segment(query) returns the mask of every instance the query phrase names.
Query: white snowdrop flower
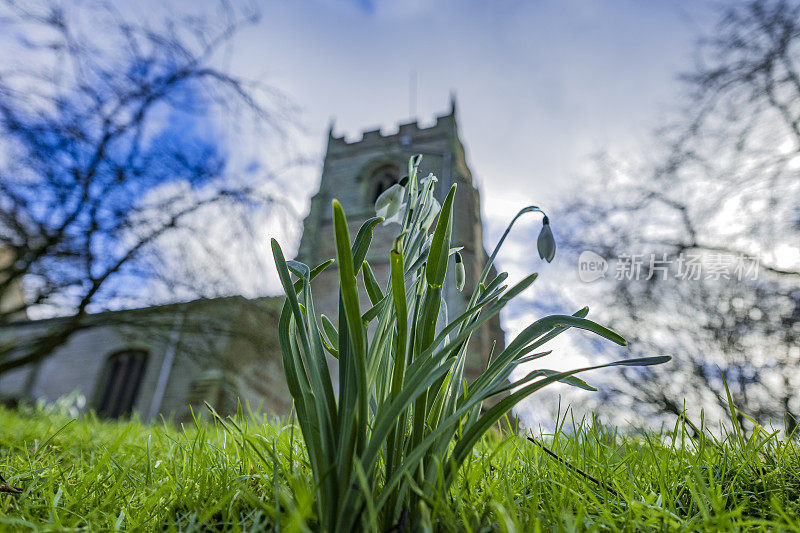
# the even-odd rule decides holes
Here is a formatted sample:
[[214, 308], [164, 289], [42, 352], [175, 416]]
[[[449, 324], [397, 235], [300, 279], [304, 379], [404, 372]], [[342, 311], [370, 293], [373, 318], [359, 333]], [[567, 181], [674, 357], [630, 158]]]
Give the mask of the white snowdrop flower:
[[538, 237], [537, 244], [538, 251], [541, 259], [545, 259], [548, 263], [552, 261], [554, 257], [556, 249], [556, 244], [549, 224], [549, 220], [547, 216], [544, 216], [542, 228]]
[[455, 274], [456, 286], [458, 291], [462, 291], [465, 285], [465, 268], [461, 254], [457, 251], [455, 254]]
[[405, 204], [403, 201], [404, 198], [405, 188], [399, 184], [394, 184], [379, 195], [375, 203], [376, 214], [384, 219], [384, 225], [394, 222], [400, 223]]
[[434, 183], [438, 182], [437, 178], [433, 173], [429, 173], [427, 176], [420, 179], [420, 189], [424, 190], [428, 183], [432, 181]]

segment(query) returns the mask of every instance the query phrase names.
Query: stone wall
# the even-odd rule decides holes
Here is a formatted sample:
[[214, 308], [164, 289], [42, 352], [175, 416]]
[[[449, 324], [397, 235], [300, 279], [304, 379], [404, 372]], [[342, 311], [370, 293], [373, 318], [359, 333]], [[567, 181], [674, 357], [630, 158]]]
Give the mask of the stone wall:
[[[91, 315], [92, 326], [75, 333], [49, 357], [37, 363], [0, 375], [0, 396], [54, 401], [77, 390], [87, 398], [86, 409], [97, 408], [101, 392], [106, 379], [109, 357], [124, 350], [143, 350], [148, 354], [144, 371], [133, 409], [146, 421], [154, 415], [181, 421], [191, 419], [191, 409], [202, 416], [207, 410], [202, 402], [207, 401], [223, 414], [234, 412], [239, 398], [254, 410], [281, 415], [289, 415], [291, 401], [283, 376], [280, 351], [277, 345], [277, 323], [282, 299], [268, 298], [253, 300], [237, 297], [208, 300], [137, 310]], [[0, 330], [0, 341], [7, 342], [28, 336], [41, 335], [51, 328], [58, 328], [60, 320], [52, 320], [14, 322]], [[162, 395], [156, 392], [161, 375], [167, 377]], [[171, 350], [174, 355], [171, 362], [167, 355]]]

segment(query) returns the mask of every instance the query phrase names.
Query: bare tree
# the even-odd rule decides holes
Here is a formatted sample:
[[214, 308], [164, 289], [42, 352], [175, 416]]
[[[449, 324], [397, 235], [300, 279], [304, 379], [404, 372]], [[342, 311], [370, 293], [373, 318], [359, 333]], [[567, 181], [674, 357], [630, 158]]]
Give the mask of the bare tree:
[[[723, 376], [739, 409], [761, 422], [785, 421], [788, 433], [796, 430], [800, 406], [800, 268], [800, 6], [797, 2], [753, 0], [728, 7], [713, 37], [700, 41], [697, 66], [685, 79], [691, 92], [683, 119], [658, 132], [655, 160], [633, 169], [605, 159], [598, 165], [602, 181], [595, 192], [569, 203], [563, 214], [575, 231], [566, 236], [573, 251], [592, 250], [613, 261], [605, 282], [595, 282], [606, 297], [604, 310], [609, 320], [634, 336], [633, 351], [673, 354], [673, 363], [654, 369], [625, 371], [625, 382], [614, 386], [637, 405], [678, 416], [686, 409], [695, 416], [702, 407], [709, 418], [722, 417], [729, 406]], [[628, 270], [636, 260], [642, 261], [640, 275]], [[651, 272], [651, 266], [668, 267]], [[689, 268], [698, 268], [699, 278]]]
[[[235, 77], [220, 66], [237, 30], [257, 21], [257, 13], [242, 13], [223, 3], [209, 16], [176, 16], [157, 25], [138, 22], [107, 5], [86, 4], [68, 10], [54, 3], [36, 6], [7, 1], [0, 12], [1, 30], [21, 54], [0, 70], [0, 303], [0, 326], [36, 308], [67, 317], [39, 338], [0, 345], [0, 373], [47, 357], [79, 330], [97, 323], [85, 318], [91, 313], [137, 303], [232, 293], [218, 243], [210, 242], [210, 223], [224, 217], [227, 233], [218, 239], [252, 232], [247, 220], [277, 202], [265, 185], [272, 176], [255, 164], [243, 167], [233, 164], [224, 126], [234, 128], [246, 121], [278, 140], [291, 111], [284, 96], [269, 87]], [[205, 263], [192, 271], [188, 267], [198, 256], [175, 262], [174, 253], [204, 250]]]

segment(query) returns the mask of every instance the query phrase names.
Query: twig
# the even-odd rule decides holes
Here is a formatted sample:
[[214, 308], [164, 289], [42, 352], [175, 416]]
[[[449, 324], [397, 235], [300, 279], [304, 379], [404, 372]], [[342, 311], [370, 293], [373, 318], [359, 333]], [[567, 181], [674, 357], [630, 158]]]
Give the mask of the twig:
[[3, 477], [4, 476], [0, 475], [0, 493], [6, 493], [19, 494], [23, 492], [23, 488], [9, 485]]
[[563, 465], [602, 488], [616, 497], [619, 496], [618, 492], [612, 487], [610, 485], [599, 480], [570, 463], [530, 436], [526, 436], [527, 440], [535, 444], [553, 458]]

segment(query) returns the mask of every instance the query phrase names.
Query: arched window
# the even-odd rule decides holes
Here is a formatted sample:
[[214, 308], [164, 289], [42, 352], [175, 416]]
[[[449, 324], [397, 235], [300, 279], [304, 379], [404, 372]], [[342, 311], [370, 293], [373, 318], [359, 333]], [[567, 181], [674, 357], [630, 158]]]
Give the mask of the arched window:
[[139, 389], [145, 369], [148, 357], [147, 351], [139, 350], [126, 350], [110, 355], [106, 366], [105, 381], [101, 387], [97, 407], [98, 416], [109, 418], [116, 418], [129, 415], [132, 411]]
[[371, 174], [370, 183], [372, 193], [371, 198], [373, 204], [383, 192], [399, 181], [398, 170], [396, 166], [391, 164], [387, 164], [380, 167]]

